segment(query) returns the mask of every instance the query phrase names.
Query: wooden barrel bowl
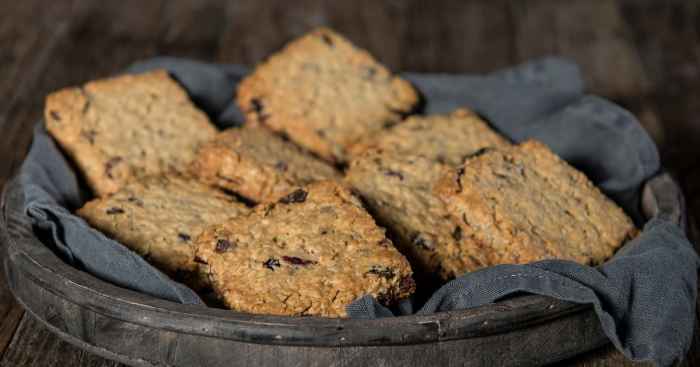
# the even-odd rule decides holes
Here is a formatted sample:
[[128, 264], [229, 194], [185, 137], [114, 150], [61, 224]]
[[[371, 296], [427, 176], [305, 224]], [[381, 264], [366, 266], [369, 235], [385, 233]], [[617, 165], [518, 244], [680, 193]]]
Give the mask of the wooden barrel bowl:
[[[199, 306], [183, 305], [159, 299], [113, 285], [66, 264], [36, 238], [22, 209], [23, 194], [16, 178], [5, 187], [2, 204], [2, 227], [5, 256], [3, 262], [10, 289], [26, 310], [64, 340], [98, 355], [134, 366], [475, 366], [535, 366], [555, 362], [599, 347], [608, 343], [592, 307], [560, 301], [542, 296], [522, 296], [472, 309], [427, 315], [365, 320], [255, 315]], [[642, 208], [646, 216], [660, 215], [685, 225], [683, 196], [680, 189], [668, 174], [663, 173], [646, 182], [642, 196]]]

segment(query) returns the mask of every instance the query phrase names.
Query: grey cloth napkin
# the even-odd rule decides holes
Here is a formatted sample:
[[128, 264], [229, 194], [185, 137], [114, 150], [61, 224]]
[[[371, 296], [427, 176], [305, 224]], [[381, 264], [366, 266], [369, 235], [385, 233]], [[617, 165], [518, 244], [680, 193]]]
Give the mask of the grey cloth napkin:
[[70, 212], [78, 208], [89, 198], [89, 193], [81, 187], [78, 178], [54, 142], [47, 134], [42, 122], [35, 127], [32, 145], [29, 153], [20, 170], [19, 178], [24, 194], [24, 205], [26, 213], [32, 220], [34, 230], [40, 239], [63, 258], [67, 262], [104, 280], [120, 286], [172, 301], [188, 304], [203, 304], [195, 292], [183, 285], [172, 280], [135, 253], [91, 227], [84, 221]]
[[[585, 173], [643, 227], [642, 234], [619, 251], [614, 258], [596, 269], [565, 261], [545, 261], [524, 265], [502, 265], [467, 274], [444, 285], [423, 306], [405, 302], [392, 311], [380, 305], [370, 296], [364, 296], [347, 307], [349, 316], [355, 318], [391, 317], [396, 314], [411, 314], [415, 308], [421, 314], [469, 308], [490, 303], [514, 293], [534, 293], [574, 302], [593, 305], [605, 333], [619, 350], [632, 360], [649, 360], [666, 367], [684, 356], [689, 347], [694, 325], [698, 257], [680, 228], [659, 218], [644, 223], [639, 208], [640, 186], [661, 168], [654, 144], [631, 114], [606, 100], [583, 94], [584, 85], [577, 66], [567, 60], [548, 58], [527, 63], [510, 69], [481, 76], [413, 74], [404, 74], [418, 89], [424, 98], [423, 113], [448, 112], [457, 107], [468, 106], [483, 116], [498, 130], [516, 142], [535, 137], [544, 142], [558, 154]], [[19, 174], [24, 189], [26, 214], [32, 219], [38, 236], [67, 262], [98, 277], [118, 285], [175, 302], [194, 304], [203, 303], [192, 290], [169, 279], [134, 253], [90, 227], [70, 213], [89, 197], [73, 170], [40, 124], [36, 130], [31, 150]], [[132, 65], [126, 72], [137, 72], [164, 67], [187, 89], [193, 100], [221, 127], [241, 125], [243, 116], [232, 102], [235, 86], [247, 71], [243, 66], [217, 65], [172, 58], [156, 58]]]

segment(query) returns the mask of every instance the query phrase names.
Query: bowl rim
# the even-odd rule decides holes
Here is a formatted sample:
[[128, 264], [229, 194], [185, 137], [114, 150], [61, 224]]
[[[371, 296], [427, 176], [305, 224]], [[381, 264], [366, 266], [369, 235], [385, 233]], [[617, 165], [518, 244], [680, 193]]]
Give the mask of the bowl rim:
[[[474, 308], [423, 315], [412, 315], [366, 320], [362, 319], [278, 316], [250, 314], [198, 305], [186, 305], [161, 299], [115, 285], [65, 263], [33, 234], [29, 219], [22, 210], [24, 200], [20, 180], [16, 177], [8, 182], [3, 192], [0, 224], [6, 243], [4, 270], [8, 280], [11, 271], [21, 271], [32, 281], [49, 291], [92, 311], [119, 320], [174, 332], [200, 335], [243, 342], [297, 346], [377, 346], [428, 343], [497, 334], [524, 328], [584, 312], [594, 312], [592, 306], [573, 303], [539, 295], [525, 295]], [[685, 230], [685, 207], [681, 190], [668, 173], [662, 172], [647, 181], [643, 186], [641, 205], [645, 217], [661, 216], [678, 224]]]

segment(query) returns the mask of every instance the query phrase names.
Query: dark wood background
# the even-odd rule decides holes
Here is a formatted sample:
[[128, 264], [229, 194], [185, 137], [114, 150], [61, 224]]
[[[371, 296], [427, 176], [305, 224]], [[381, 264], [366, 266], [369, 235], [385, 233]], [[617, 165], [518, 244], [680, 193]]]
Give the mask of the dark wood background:
[[[216, 0], [169, 1], [1, 0], [0, 5], [0, 123], [0, 188], [21, 162], [30, 141], [32, 126], [41, 115], [44, 96], [52, 90], [114, 73], [133, 61], [157, 55], [181, 56], [219, 62], [253, 64], [291, 39], [318, 25], [329, 25], [365, 48], [394, 70], [440, 72], [486, 72], [542, 55], [562, 55], [575, 59], [582, 67], [591, 93], [604, 95], [634, 112], [659, 146], [664, 163], [681, 182], [688, 201], [691, 237], [698, 238], [700, 207], [700, 73], [700, 0], [580, 0], [384, 1], [259, 0], [228, 2]], [[0, 276], [0, 366], [115, 366], [120, 365], [86, 353], [58, 340], [16, 304]], [[582, 366], [632, 365], [610, 347], [560, 364]], [[700, 343], [696, 342], [683, 365], [700, 367]]]

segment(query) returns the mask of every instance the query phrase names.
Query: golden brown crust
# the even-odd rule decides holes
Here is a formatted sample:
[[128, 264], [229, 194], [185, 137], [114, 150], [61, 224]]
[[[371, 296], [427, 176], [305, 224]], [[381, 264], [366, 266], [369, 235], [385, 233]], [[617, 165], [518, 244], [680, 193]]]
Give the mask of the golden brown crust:
[[581, 173], [559, 158], [540, 142], [528, 141], [518, 146], [488, 151], [479, 156], [467, 160], [461, 168], [443, 176], [435, 191], [443, 200], [454, 222], [460, 225], [464, 236], [473, 238], [484, 251], [490, 265], [509, 263], [525, 263], [546, 259], [564, 259], [586, 264], [598, 264], [609, 258], [628, 239], [636, 235], [637, 231], [632, 222], [619, 207], [606, 197]]
[[485, 148], [510, 146], [509, 142], [493, 130], [475, 114], [469, 110], [461, 108], [445, 115], [414, 116], [353, 147], [354, 156], [346, 175], [346, 181], [360, 193], [380, 223], [390, 229], [396, 237], [397, 246], [411, 261], [414, 266], [424, 274], [438, 274], [444, 281], [484, 266], [486, 260], [482, 258], [482, 252], [471, 238], [461, 235], [461, 228], [451, 223], [444, 204], [433, 192], [435, 186], [450, 166], [460, 164], [468, 157]]
[[389, 154], [379, 150], [369, 149], [352, 160], [346, 176], [347, 181], [363, 198], [378, 222], [391, 230], [399, 250], [407, 256], [416, 271], [421, 273], [421, 277], [431, 278], [430, 274], [437, 274], [444, 280], [456, 277], [467, 271], [474, 270], [482, 266], [480, 251], [475, 251], [469, 238], [461, 236], [461, 229], [449, 220], [449, 216], [443, 203], [433, 192], [434, 186], [449, 167], [421, 156], [405, 156]]
[[301, 150], [297, 147], [263, 128], [248, 127], [229, 129], [219, 134], [212, 140], [202, 145], [192, 166], [192, 172], [204, 181], [235, 192], [244, 197], [255, 202], [273, 201], [306, 184], [325, 179], [336, 179], [341, 176], [333, 167]]
[[217, 131], [205, 114], [194, 107], [184, 90], [162, 70], [142, 74], [122, 76], [90, 82], [81, 87], [64, 89], [51, 94], [46, 98], [45, 115], [46, 128], [78, 166], [92, 190], [100, 197], [115, 192], [126, 183], [135, 178], [181, 169], [193, 158], [195, 146], [214, 136]]
[[504, 147], [510, 145], [508, 140], [490, 128], [488, 124], [471, 111], [464, 108], [459, 108], [449, 114], [421, 116], [411, 116], [403, 122], [385, 130], [375, 136], [364, 140], [354, 145], [351, 149], [351, 154], [356, 155], [371, 148], [380, 149], [387, 153], [397, 155], [419, 155], [438, 162], [450, 165], [457, 165], [462, 164], [465, 158], [482, 148], [489, 147]]
[[410, 112], [419, 99], [410, 83], [393, 75], [365, 51], [357, 48], [344, 38], [328, 29], [320, 28], [292, 41], [282, 50], [258, 66], [252, 74], [242, 81], [238, 88], [237, 103], [246, 116], [247, 123], [260, 124], [287, 135], [292, 141], [332, 162], [344, 162], [347, 158], [347, 149], [354, 143], [386, 126], [400, 121], [403, 114]]
[[362, 207], [359, 201], [345, 188], [333, 181], [321, 181], [294, 192], [277, 202], [259, 205], [252, 214], [209, 228], [197, 240], [197, 258], [208, 264], [209, 273], [214, 289], [229, 308], [245, 312], [284, 315], [312, 315], [337, 317], [346, 316], [345, 306], [367, 293], [374, 296], [384, 303], [392, 303], [409, 296], [414, 290], [410, 266]]
[[199, 277], [199, 266], [194, 261], [194, 249], [193, 242], [205, 227], [248, 213], [250, 209], [219, 191], [191, 179], [173, 176], [164, 177], [156, 176], [128, 184], [109, 197], [93, 199], [76, 212], [92, 226], [143, 256], [159, 268], [172, 276], [183, 276], [190, 286], [203, 289], [206, 285], [208, 279]]

